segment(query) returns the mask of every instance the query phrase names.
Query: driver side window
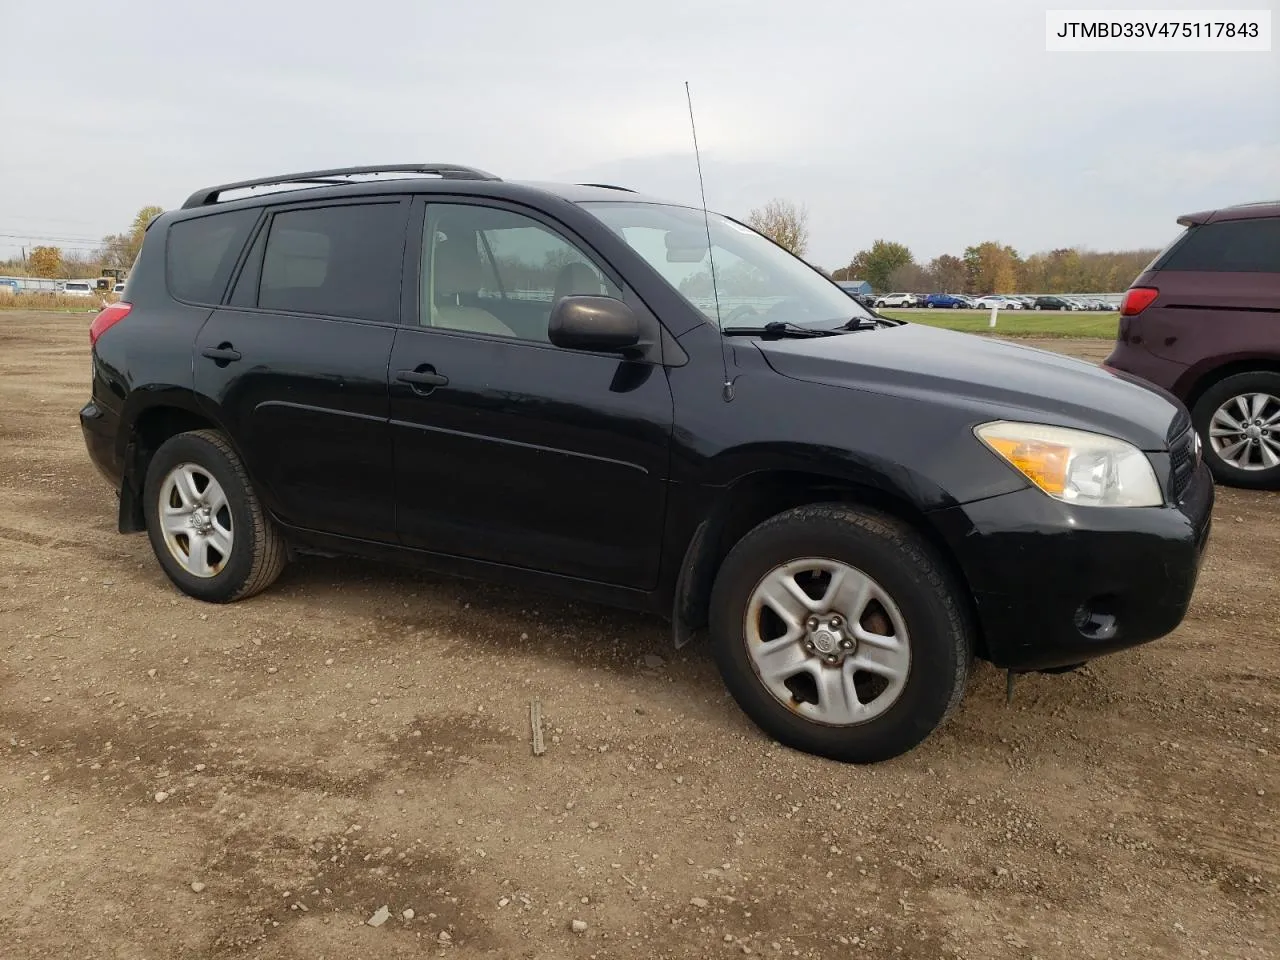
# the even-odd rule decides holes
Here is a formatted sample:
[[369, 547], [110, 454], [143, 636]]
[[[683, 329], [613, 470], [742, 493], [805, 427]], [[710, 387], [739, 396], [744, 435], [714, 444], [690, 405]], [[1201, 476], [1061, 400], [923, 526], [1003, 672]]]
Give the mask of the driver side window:
[[566, 295], [592, 295], [622, 298], [622, 292], [586, 254], [555, 231], [526, 216], [497, 208], [459, 204], [428, 204], [424, 230], [420, 323], [429, 326], [547, 343], [549, 318], [555, 302]]

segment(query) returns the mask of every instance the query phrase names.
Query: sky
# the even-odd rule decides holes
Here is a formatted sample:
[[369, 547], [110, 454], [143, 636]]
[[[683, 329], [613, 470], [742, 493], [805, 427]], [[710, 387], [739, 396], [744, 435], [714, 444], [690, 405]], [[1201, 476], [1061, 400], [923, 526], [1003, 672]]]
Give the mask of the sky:
[[[879, 237], [906, 243], [920, 261], [993, 238], [1026, 254], [1068, 245], [1100, 250], [1162, 246], [1178, 232], [1177, 215], [1234, 203], [1280, 198], [1280, 42], [1268, 53], [1048, 53], [1045, 49], [1045, 10], [1059, 5], [1015, 0], [729, 0], [650, 0], [632, 5], [583, 0], [366, 0], [357, 4], [315, 0], [304, 7], [268, 0], [191, 4], [151, 0], [62, 0], [53, 25], [42, 5], [8, 3], [1, 23], [0, 258], [42, 241], [73, 249], [125, 228], [142, 205], [176, 206], [201, 185], [292, 171], [383, 162], [454, 162], [477, 166], [511, 180], [607, 181], [689, 203], [699, 197], [683, 82], [691, 83], [709, 206], [739, 218], [776, 196], [804, 206], [810, 218], [809, 260], [833, 270]], [[1111, 1], [1109, 8], [1273, 9], [1277, 0], [1157, 0], [1129, 5]]]

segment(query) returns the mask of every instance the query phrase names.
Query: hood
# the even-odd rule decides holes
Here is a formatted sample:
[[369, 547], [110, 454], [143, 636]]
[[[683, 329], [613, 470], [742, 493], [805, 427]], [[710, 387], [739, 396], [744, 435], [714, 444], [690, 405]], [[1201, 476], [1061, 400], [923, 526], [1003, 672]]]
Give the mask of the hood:
[[819, 338], [756, 341], [767, 362], [777, 373], [793, 379], [971, 409], [973, 424], [996, 419], [1021, 420], [1094, 431], [1123, 439], [1146, 451], [1167, 450], [1167, 434], [1179, 408], [1175, 399], [1115, 375], [1091, 363], [1008, 342], [909, 323], [899, 326]]

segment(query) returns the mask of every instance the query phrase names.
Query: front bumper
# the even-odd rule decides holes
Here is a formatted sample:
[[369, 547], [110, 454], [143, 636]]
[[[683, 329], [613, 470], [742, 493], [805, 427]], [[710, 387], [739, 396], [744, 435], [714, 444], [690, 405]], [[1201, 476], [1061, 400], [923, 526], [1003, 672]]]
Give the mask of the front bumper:
[[941, 511], [933, 515], [963, 569], [973, 594], [982, 637], [981, 653], [999, 668], [1026, 671], [1067, 666], [1160, 638], [1176, 628], [1188, 610], [1210, 532], [1215, 489], [1207, 467], [1201, 464], [1178, 505], [1155, 508], [1081, 508], [1061, 503], [1032, 488]]

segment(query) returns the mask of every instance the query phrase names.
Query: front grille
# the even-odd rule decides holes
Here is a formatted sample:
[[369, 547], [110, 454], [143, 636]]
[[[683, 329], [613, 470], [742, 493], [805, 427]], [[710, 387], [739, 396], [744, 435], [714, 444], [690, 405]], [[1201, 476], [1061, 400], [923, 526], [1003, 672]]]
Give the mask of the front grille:
[[1190, 419], [1184, 410], [1180, 410], [1170, 426], [1169, 435], [1169, 453], [1170, 461], [1169, 494], [1171, 501], [1176, 502], [1181, 500], [1192, 480], [1198, 465], [1195, 448], [1195, 434]]

